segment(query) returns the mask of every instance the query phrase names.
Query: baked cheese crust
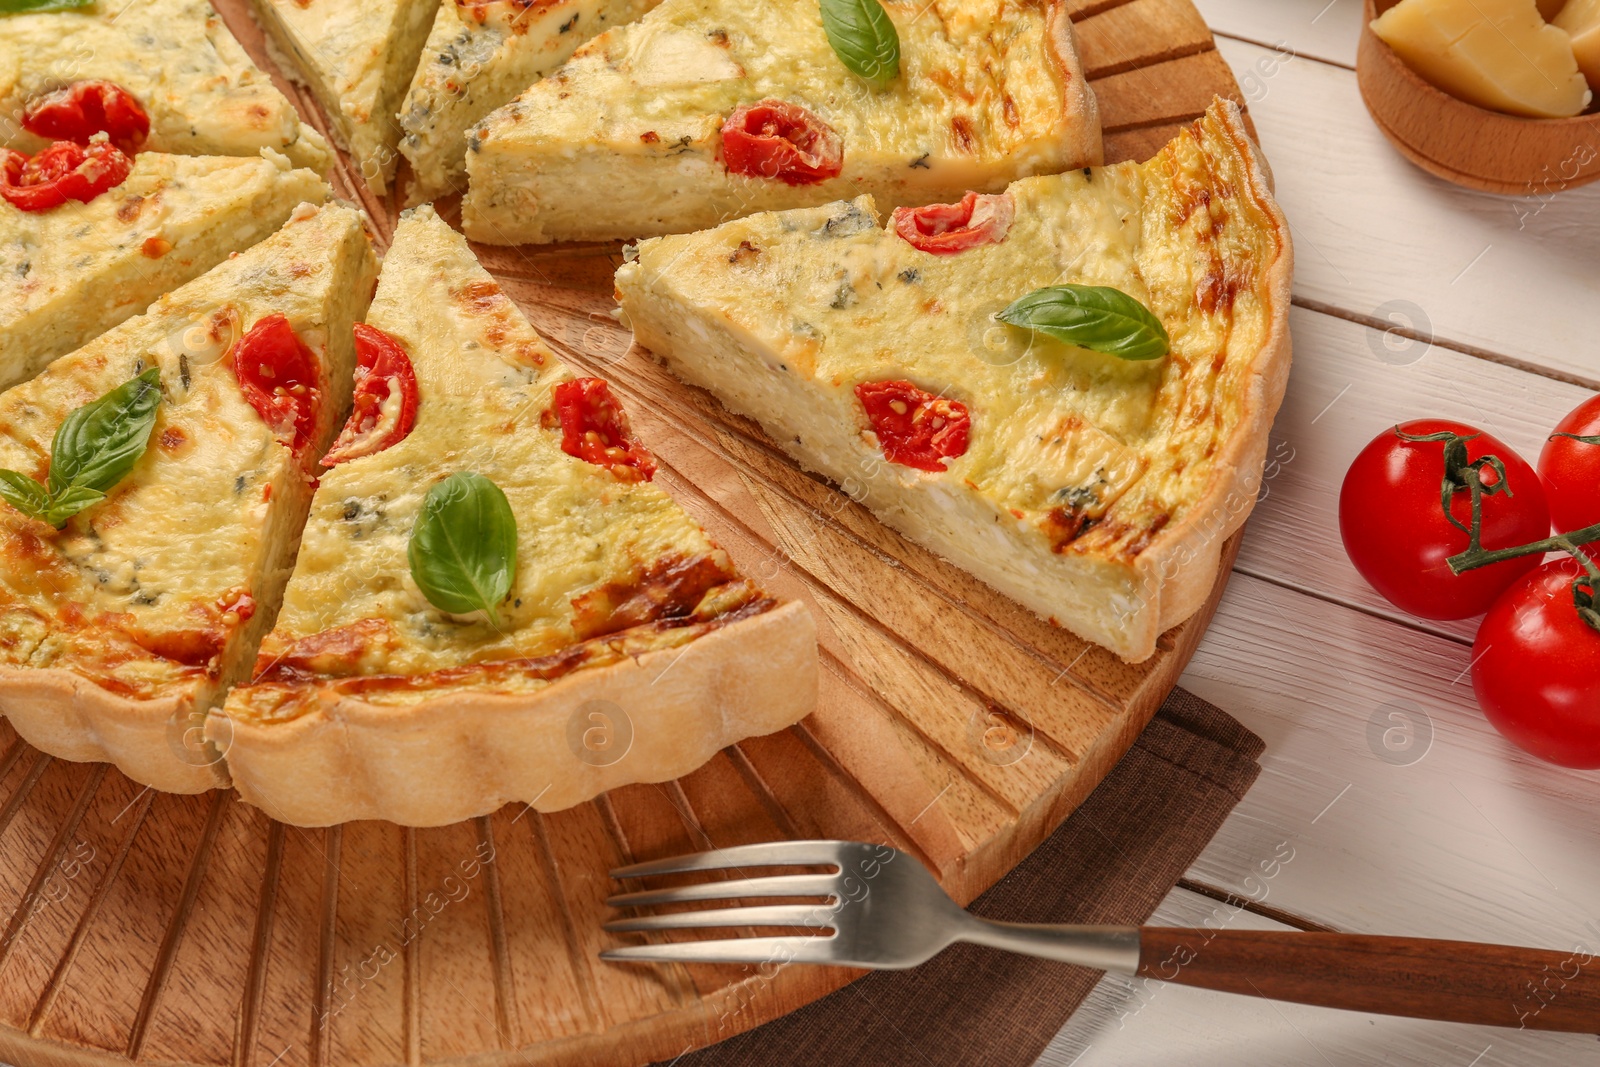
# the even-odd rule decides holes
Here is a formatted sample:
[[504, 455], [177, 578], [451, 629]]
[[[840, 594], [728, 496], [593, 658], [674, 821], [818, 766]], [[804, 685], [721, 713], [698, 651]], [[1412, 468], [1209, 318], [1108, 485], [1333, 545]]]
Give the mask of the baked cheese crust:
[[113, 762], [132, 778], [169, 792], [199, 792], [221, 783], [214, 758], [197, 746], [198, 716], [248, 670], [285, 581], [311, 493], [308, 472], [245, 400], [226, 353], [235, 339], [266, 315], [282, 314], [322, 364], [328, 388], [314, 432], [315, 447], [326, 446], [349, 399], [354, 362], [351, 330], [371, 294], [377, 266], [358, 214], [347, 207], [304, 207], [273, 237], [159, 300], [150, 310], [53, 363], [43, 374], [0, 395], [0, 467], [43, 479], [55, 430], [69, 413], [153, 365], [161, 369], [162, 404], [145, 455], [105, 501], [75, 516], [61, 532], [0, 505], [0, 707], [24, 740], [57, 757]]
[[246, 249], [276, 232], [299, 203], [321, 204], [329, 193], [324, 180], [308, 169], [293, 169], [283, 155], [265, 149], [261, 158], [180, 156], [139, 152], [128, 179], [87, 203], [71, 202], [43, 213], [25, 212], [0, 201], [0, 276], [11, 280], [0, 292], [0, 389], [38, 374], [53, 359], [75, 349], [133, 315], [143, 312], [156, 298], [205, 273], [235, 251]]
[[[799, 605], [778, 605], [738, 575], [725, 553], [653, 482], [628, 479], [564, 452], [551, 391], [573, 377], [474, 258], [463, 239], [426, 206], [405, 215], [396, 232], [367, 321], [398, 342], [413, 361], [419, 396], [415, 428], [383, 452], [344, 462], [323, 475], [275, 627], [262, 644], [255, 683], [235, 689], [208, 729], [226, 749], [232, 780], [243, 796], [280, 820], [312, 825], [375, 817], [419, 826], [452, 823], [518, 800], [558, 811], [623, 783], [677, 778], [740, 738], [789, 726], [815, 707], [815, 631]], [[412, 580], [407, 555], [411, 533], [428, 489], [455, 471], [476, 471], [505, 491], [518, 523], [516, 580], [495, 624], [481, 613], [457, 618], [432, 606]], [[605, 719], [630, 722], [632, 749], [614, 764], [584, 758], [567, 731], [596, 708]]]
[[509, 102], [567, 60], [578, 47], [610, 27], [635, 20], [660, 0], [445, 0], [441, 3], [399, 117], [405, 133], [398, 148], [410, 163], [413, 180], [406, 190], [408, 205], [413, 206], [466, 190], [466, 131], [495, 109]]
[[[630, 238], [700, 229], [752, 212], [799, 207], [870, 193], [885, 207], [957, 198], [967, 189], [999, 190], [1015, 178], [1101, 162], [1099, 116], [1076, 57], [1065, 0], [886, 0], [901, 41], [901, 76], [882, 91], [873, 90], [844, 66], [828, 44], [816, 3], [752, 3], [747, 0], [668, 0], [635, 23], [609, 31], [580, 49], [570, 62], [483, 121], [469, 136], [469, 189], [462, 208], [466, 235], [489, 244]], [[804, 186], [728, 172], [723, 160], [721, 126], [738, 107], [770, 98], [805, 107], [837, 132], [844, 149], [839, 176]]]
[[[1056, 623], [1135, 662], [1152, 655], [1158, 635], [1196, 611], [1214, 585], [1221, 546], [1253, 507], [1270, 427], [1288, 378], [1290, 239], [1264, 168], [1234, 106], [1220, 102], [1148, 162], [1020, 180], [1009, 188], [1016, 215], [1003, 241], [947, 256], [923, 252], [883, 225], [871, 198], [743, 219], [704, 233], [645, 241], [617, 274], [617, 295], [638, 339], [680, 376], [757, 421], [800, 463], [845, 485], [888, 524]], [[994, 314], [1035, 289], [1069, 282], [1114, 287], [1140, 300], [1160, 318], [1171, 338], [1171, 353], [1158, 361], [1129, 362], [998, 323]], [[970, 445], [940, 473], [888, 462], [854, 391], [857, 384], [903, 379], [970, 409]]]
[[252, 7], [277, 46], [294, 58], [284, 69], [297, 70], [333, 123], [333, 135], [349, 152], [364, 180], [379, 196], [384, 195], [394, 175], [400, 129], [395, 116], [418, 62], [438, 5], [436, 0], [252, 0]]
[[[256, 68], [207, 0], [139, 0], [133, 3], [98, 3], [86, 9], [5, 16], [0, 42], [0, 115], [17, 116], [34, 97], [79, 80], [108, 79], [134, 95], [148, 112], [152, 128], [142, 150], [187, 155], [257, 156], [262, 148], [277, 149], [297, 165], [325, 175], [334, 160], [325, 142], [313, 127], [301, 123], [292, 104], [273, 87], [267, 75]], [[40, 139], [10, 124], [0, 130], [0, 145], [32, 153], [45, 146]]]

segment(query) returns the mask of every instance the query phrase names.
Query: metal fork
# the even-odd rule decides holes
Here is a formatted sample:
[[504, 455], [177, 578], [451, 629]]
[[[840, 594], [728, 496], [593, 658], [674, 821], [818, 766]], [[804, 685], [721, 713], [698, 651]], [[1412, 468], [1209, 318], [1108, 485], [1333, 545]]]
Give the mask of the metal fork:
[[[958, 906], [914, 857], [885, 845], [821, 840], [758, 844], [641, 863], [612, 871], [618, 880], [702, 872], [731, 872], [739, 877], [618, 894], [607, 901], [618, 909], [757, 898], [827, 901], [720, 907], [645, 915], [606, 922], [608, 932], [644, 932], [741, 927], [805, 928], [819, 933], [631, 945], [601, 951], [603, 960], [682, 963], [821, 964], [872, 969], [905, 969], [921, 964], [956, 942], [974, 943], [1101, 970], [1274, 999], [1381, 1014], [1569, 1032], [1600, 1033], [1600, 949], [1565, 952], [1463, 942], [1331, 933], [1006, 923], [976, 917]], [[833, 872], [752, 875], [744, 868], [831, 867]]]

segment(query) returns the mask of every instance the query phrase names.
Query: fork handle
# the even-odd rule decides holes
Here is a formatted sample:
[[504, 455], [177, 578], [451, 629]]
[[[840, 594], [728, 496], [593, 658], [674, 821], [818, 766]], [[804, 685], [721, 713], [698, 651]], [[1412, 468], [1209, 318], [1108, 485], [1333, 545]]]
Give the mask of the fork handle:
[[1567, 952], [1465, 942], [1347, 934], [1145, 927], [1141, 930], [1138, 975], [1170, 982], [1271, 999], [1380, 1014], [1551, 1031], [1600, 1034], [1600, 955], [1581, 949]]

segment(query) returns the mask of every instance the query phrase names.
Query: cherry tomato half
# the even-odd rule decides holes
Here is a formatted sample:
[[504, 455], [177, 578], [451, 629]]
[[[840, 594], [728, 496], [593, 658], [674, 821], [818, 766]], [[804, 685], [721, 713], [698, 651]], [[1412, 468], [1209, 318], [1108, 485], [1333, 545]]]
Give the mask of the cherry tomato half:
[[144, 108], [134, 96], [116, 84], [101, 80], [78, 81], [38, 97], [28, 103], [21, 118], [23, 127], [38, 136], [55, 141], [70, 141], [86, 145], [94, 134], [104, 132], [115, 146], [128, 155], [134, 154], [146, 140], [150, 129], [150, 120]]
[[313, 434], [322, 392], [321, 371], [315, 356], [299, 338], [283, 315], [275, 313], [256, 322], [233, 347], [233, 367], [245, 399], [297, 458], [303, 456]]
[[963, 455], [969, 448], [971, 420], [968, 408], [959, 402], [933, 395], [906, 381], [894, 380], [860, 384], [854, 387], [885, 456], [890, 462], [932, 472], [946, 471], [945, 460]]
[[632, 435], [626, 414], [603, 379], [589, 377], [560, 383], [553, 391], [555, 409], [563, 433], [562, 448], [569, 455], [606, 468], [622, 481], [651, 480], [657, 468], [654, 458]]
[[893, 214], [893, 226], [899, 236], [919, 250], [937, 255], [952, 255], [985, 245], [1003, 243], [1015, 216], [1015, 203], [1010, 194], [980, 194], [968, 191], [959, 203], [897, 208]]
[[130, 158], [110, 143], [99, 141], [84, 146], [68, 141], [58, 141], [32, 157], [10, 150], [0, 149], [0, 197], [21, 210], [31, 212], [48, 211], [69, 201], [88, 202], [126, 180], [133, 166]]
[[1555, 529], [1558, 533], [1565, 533], [1600, 524], [1600, 444], [1585, 443], [1573, 437], [1600, 437], [1600, 394], [1578, 406], [1562, 420], [1543, 449], [1539, 462], [1539, 473], [1544, 482]]
[[419, 400], [417, 382], [413, 365], [403, 348], [387, 334], [366, 324], [357, 324], [354, 328], [357, 363], [352, 413], [322, 463], [328, 467], [383, 451], [407, 437], [414, 427]]
[[1479, 704], [1493, 725], [1514, 744], [1540, 758], [1564, 766], [1585, 769], [1600, 768], [1600, 633], [1585, 623], [1575, 607], [1572, 584], [1584, 571], [1570, 557], [1545, 563], [1508, 590], [1491, 609], [1480, 626], [1473, 652], [1472, 677]]
[[[1346, 475], [1339, 503], [1340, 529], [1349, 558], [1365, 579], [1390, 602], [1413, 615], [1433, 619], [1469, 618], [1488, 610], [1503, 591], [1539, 564], [1537, 556], [1524, 557], [1454, 576], [1445, 560], [1469, 547], [1469, 535], [1448, 521], [1440, 501], [1445, 469], [1444, 442], [1407, 442], [1396, 431], [1419, 437], [1443, 431], [1478, 436], [1466, 445], [1470, 461], [1492, 454], [1504, 461], [1510, 492], [1482, 496], [1482, 546], [1487, 549], [1513, 547], [1540, 540], [1549, 534], [1549, 509], [1535, 471], [1503, 442], [1462, 424], [1440, 420], [1416, 420], [1379, 434], [1359, 455]], [[1470, 526], [1470, 493], [1460, 489], [1451, 498], [1451, 515]], [[1485, 484], [1498, 476], [1485, 467]]]
[[806, 108], [784, 101], [769, 99], [737, 108], [725, 122], [722, 130], [724, 163], [730, 173], [773, 179], [792, 185], [814, 184], [836, 177], [841, 173], [843, 160], [843, 141], [834, 130]]

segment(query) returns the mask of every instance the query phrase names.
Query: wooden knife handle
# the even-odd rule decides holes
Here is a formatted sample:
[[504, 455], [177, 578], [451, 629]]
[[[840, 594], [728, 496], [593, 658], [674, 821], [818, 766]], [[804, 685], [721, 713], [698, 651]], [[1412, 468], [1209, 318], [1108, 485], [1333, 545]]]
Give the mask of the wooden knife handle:
[[1145, 927], [1141, 931], [1140, 976], [1233, 993], [1371, 1013], [1529, 1029], [1600, 1034], [1600, 948], [1555, 951], [1465, 942], [1345, 934]]

